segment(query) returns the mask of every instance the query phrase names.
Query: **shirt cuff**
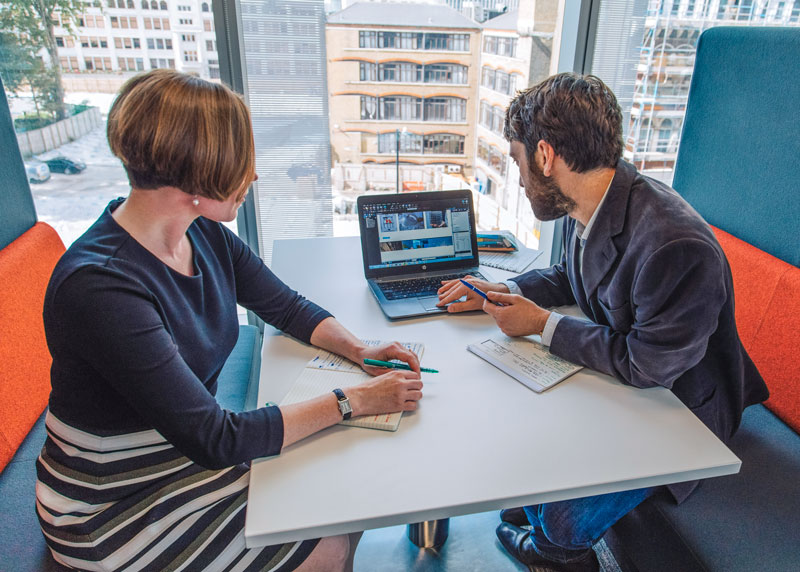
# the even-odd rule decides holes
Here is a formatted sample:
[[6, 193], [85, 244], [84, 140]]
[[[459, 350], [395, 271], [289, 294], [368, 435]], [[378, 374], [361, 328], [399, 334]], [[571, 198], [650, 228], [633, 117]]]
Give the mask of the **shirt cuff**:
[[509, 293], [513, 294], [522, 295], [521, 289], [515, 281], [511, 280], [507, 280], [502, 282], [509, 290]]
[[557, 324], [564, 316], [555, 312], [551, 312], [542, 331], [541, 338], [542, 344], [550, 347]]

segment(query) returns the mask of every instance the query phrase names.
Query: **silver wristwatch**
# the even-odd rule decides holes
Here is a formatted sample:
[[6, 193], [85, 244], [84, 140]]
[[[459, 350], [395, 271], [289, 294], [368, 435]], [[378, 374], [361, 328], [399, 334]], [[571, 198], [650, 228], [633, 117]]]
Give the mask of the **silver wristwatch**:
[[350, 419], [352, 412], [352, 408], [349, 400], [341, 389], [338, 388], [331, 391], [336, 395], [338, 402], [338, 406], [344, 420]]

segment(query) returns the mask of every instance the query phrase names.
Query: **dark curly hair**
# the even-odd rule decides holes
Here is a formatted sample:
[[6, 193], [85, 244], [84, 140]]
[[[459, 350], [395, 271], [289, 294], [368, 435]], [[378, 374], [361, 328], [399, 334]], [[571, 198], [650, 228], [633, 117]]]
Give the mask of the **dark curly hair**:
[[622, 112], [613, 92], [596, 76], [571, 73], [560, 73], [517, 93], [507, 109], [504, 130], [505, 139], [523, 142], [530, 163], [540, 140], [546, 141], [573, 171], [580, 173], [603, 167], [615, 168], [622, 155], [623, 146], [622, 129]]

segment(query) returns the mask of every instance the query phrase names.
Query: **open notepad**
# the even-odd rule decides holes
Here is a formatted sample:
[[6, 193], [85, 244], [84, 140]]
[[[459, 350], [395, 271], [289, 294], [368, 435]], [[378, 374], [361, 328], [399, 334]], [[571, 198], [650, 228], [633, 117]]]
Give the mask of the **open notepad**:
[[[308, 400], [330, 392], [336, 388], [341, 388], [360, 384], [372, 378], [369, 374], [365, 373], [360, 366], [341, 356], [323, 350], [307, 363], [302, 372], [280, 404], [285, 405]], [[348, 420], [344, 420], [339, 423], [345, 425], [391, 431], [397, 431], [402, 417], [402, 411], [393, 413], [353, 417]], [[404, 343], [403, 345], [414, 352], [421, 358], [425, 346], [419, 343]], [[385, 343], [377, 340], [361, 340], [368, 345], [375, 346]]]
[[549, 388], [580, 370], [582, 366], [576, 365], [550, 353], [545, 346], [531, 339], [524, 337], [513, 338], [506, 336], [499, 336], [482, 342], [468, 345], [467, 349], [522, 383], [537, 393]]

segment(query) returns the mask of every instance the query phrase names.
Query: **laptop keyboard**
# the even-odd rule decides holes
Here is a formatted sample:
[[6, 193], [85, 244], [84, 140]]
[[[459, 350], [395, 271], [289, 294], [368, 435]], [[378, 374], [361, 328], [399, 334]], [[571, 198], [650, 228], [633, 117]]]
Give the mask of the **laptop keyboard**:
[[399, 280], [386, 283], [378, 283], [378, 285], [385, 296], [388, 300], [394, 300], [408, 298], [430, 296], [435, 296], [438, 290], [441, 286], [442, 281], [462, 278], [470, 274], [478, 279], [487, 280], [479, 273], [463, 272], [449, 275], [403, 280]]

